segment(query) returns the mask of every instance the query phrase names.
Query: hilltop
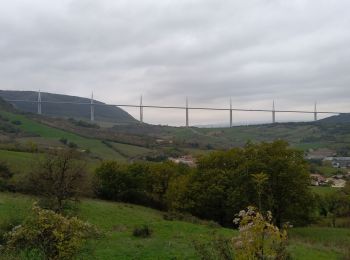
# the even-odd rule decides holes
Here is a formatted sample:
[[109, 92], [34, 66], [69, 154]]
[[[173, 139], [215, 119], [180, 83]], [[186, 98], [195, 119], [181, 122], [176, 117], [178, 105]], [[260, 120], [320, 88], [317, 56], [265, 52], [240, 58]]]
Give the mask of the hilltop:
[[[90, 106], [88, 105], [64, 104], [64, 105], [56, 103], [44, 103], [47, 102], [66, 102], [83, 103], [90, 104], [90, 99], [81, 97], [66, 95], [41, 92], [42, 106], [42, 111], [43, 115], [57, 117], [73, 118], [86, 120], [90, 120]], [[120, 108], [112, 106], [103, 106], [95, 105], [95, 120], [100, 122], [123, 123], [133, 123], [138, 122], [129, 114]], [[33, 91], [16, 91], [0, 90], [0, 97], [6, 100], [19, 100], [36, 101], [38, 97], [38, 93]], [[25, 102], [9, 102], [19, 110], [24, 112], [35, 113], [37, 112], [37, 106], [35, 103]], [[103, 102], [93, 101], [97, 104], [104, 104]]]
[[321, 123], [328, 124], [349, 124], [350, 122], [350, 114], [348, 113], [344, 113], [346, 114], [342, 114], [329, 117], [326, 118], [318, 121]]

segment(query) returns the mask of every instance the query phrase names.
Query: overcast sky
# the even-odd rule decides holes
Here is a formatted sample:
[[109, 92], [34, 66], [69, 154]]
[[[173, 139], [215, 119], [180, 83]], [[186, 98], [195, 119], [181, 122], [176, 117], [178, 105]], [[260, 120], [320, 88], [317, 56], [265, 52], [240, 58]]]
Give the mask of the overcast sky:
[[[312, 109], [316, 99], [321, 110], [350, 111], [350, 1], [346, 0], [290, 0], [170, 0], [61, 0], [57, 1], [39, 0], [0, 0], [0, 89], [21, 90], [35, 90], [83, 96], [90, 96], [93, 90], [96, 99], [109, 103], [128, 103], [137, 104], [140, 95], [144, 95], [144, 104], [183, 105], [187, 95], [191, 106], [206, 106], [227, 107], [231, 96], [235, 107], [248, 108], [270, 108], [274, 98], [278, 109]], [[148, 123], [184, 124], [184, 111], [157, 111], [146, 108], [144, 117]], [[228, 121], [228, 112], [194, 112], [189, 116], [192, 124], [222, 123]], [[234, 113], [236, 122], [270, 120], [271, 114]], [[313, 115], [278, 115], [277, 120], [310, 120]], [[135, 117], [138, 111], [129, 110]]]

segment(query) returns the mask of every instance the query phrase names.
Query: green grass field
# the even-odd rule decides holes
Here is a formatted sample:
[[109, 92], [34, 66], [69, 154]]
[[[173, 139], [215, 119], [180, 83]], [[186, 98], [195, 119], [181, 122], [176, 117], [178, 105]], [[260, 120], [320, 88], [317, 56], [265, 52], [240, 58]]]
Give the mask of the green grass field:
[[127, 158], [132, 158], [138, 156], [146, 155], [152, 152], [152, 150], [150, 149], [138, 146], [131, 145], [118, 143], [114, 142], [110, 142], [113, 147], [114, 147], [115, 151], [119, 152], [122, 155]]
[[99, 140], [87, 138], [80, 136], [76, 134], [67, 132], [60, 129], [53, 128], [42, 124], [33, 120], [29, 119], [22, 115], [1, 111], [0, 113], [4, 116], [10, 119], [11, 121], [16, 120], [21, 121], [21, 125], [17, 126], [21, 129], [26, 132], [35, 134], [46, 139], [57, 141], [61, 138], [65, 138], [70, 141], [76, 143], [80, 148], [85, 149], [89, 149], [93, 153], [94, 153], [102, 158], [113, 159], [118, 159], [122, 158], [121, 155], [111, 149], [104, 144]]
[[10, 168], [13, 172], [17, 173], [21, 171], [26, 171], [30, 169], [30, 165], [37, 159], [39, 155], [31, 153], [23, 152], [12, 151], [0, 150], [0, 160], [5, 162], [8, 164]]
[[97, 139], [84, 137], [74, 133], [69, 132], [56, 128], [51, 127], [30, 119], [23, 115], [0, 111], [0, 114], [8, 118], [12, 121], [17, 120], [21, 122], [21, 124], [17, 126], [23, 131], [37, 135], [40, 137], [32, 137], [18, 138], [17, 142], [25, 144], [30, 141], [32, 141], [40, 145], [48, 147], [53, 147], [62, 146], [58, 139], [65, 138], [69, 141], [76, 143], [80, 149], [90, 150], [92, 154], [104, 159], [110, 159], [122, 161], [126, 161], [127, 158], [141, 155], [149, 153], [152, 150], [145, 148], [136, 146], [117, 143], [113, 142], [112, 144], [117, 149], [112, 149]]
[[337, 191], [339, 189], [337, 188], [329, 187], [315, 186], [311, 186], [312, 191], [316, 193], [317, 194], [322, 195], [326, 195], [331, 194]]
[[[227, 237], [231, 237], [236, 235], [237, 231], [224, 228], [216, 228], [205, 225], [195, 224], [179, 221], [167, 221], [163, 219], [162, 212], [155, 210], [139, 206], [121, 203], [116, 203], [97, 200], [84, 199], [80, 206], [79, 217], [98, 226], [105, 234], [103, 238], [93, 244], [95, 248], [95, 253], [90, 259], [198, 259], [195, 251], [193, 247], [193, 240], [206, 241], [212, 238], [214, 233], [223, 235]], [[338, 259], [344, 254], [350, 242], [350, 229], [316, 228], [306, 227], [308, 228], [294, 228], [290, 230], [290, 244], [289, 249], [293, 259], [311, 260], [315, 259], [326, 260]], [[35, 198], [18, 194], [0, 193], [0, 221], [11, 216], [26, 216]], [[149, 238], [137, 238], [132, 236], [132, 232], [135, 226], [145, 224], [152, 228], [154, 234]], [[86, 255], [83, 259], [89, 259]]]

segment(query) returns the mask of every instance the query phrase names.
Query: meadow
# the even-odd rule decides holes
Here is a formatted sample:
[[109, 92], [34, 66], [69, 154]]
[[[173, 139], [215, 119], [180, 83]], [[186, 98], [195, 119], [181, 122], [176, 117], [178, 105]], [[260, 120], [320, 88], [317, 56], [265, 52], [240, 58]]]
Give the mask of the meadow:
[[[95, 249], [93, 255], [84, 255], [84, 259], [199, 259], [193, 246], [193, 241], [208, 241], [216, 235], [220, 235], [229, 238], [237, 235], [237, 231], [232, 229], [218, 227], [207, 224], [197, 224], [181, 221], [172, 221], [164, 220], [163, 212], [135, 205], [89, 199], [83, 199], [77, 213], [79, 217], [97, 226], [105, 234], [102, 238], [89, 244]], [[304, 227], [289, 229], [290, 241], [289, 250], [293, 259], [311, 260], [315, 259], [326, 260], [339, 259], [346, 254], [350, 243], [350, 229], [338, 228], [326, 228]], [[19, 194], [5, 193], [0, 193], [0, 222], [12, 217], [20, 218], [27, 215], [35, 198]], [[137, 226], [147, 224], [153, 231], [151, 238], [139, 238], [132, 236], [133, 229]]]
[[92, 155], [101, 159], [112, 159], [122, 161], [126, 161], [128, 158], [149, 153], [151, 150], [146, 148], [113, 142], [111, 142], [112, 148], [98, 139], [85, 137], [68, 131], [52, 127], [46, 125], [31, 119], [23, 115], [2, 111], [0, 111], [1, 116], [8, 118], [11, 121], [20, 121], [19, 127], [22, 131], [35, 135], [32, 137], [24, 137], [18, 138], [15, 140], [24, 145], [30, 142], [32, 142], [45, 147], [61, 147], [64, 145], [59, 140], [63, 138], [78, 145], [79, 149], [85, 150], [89, 151]]

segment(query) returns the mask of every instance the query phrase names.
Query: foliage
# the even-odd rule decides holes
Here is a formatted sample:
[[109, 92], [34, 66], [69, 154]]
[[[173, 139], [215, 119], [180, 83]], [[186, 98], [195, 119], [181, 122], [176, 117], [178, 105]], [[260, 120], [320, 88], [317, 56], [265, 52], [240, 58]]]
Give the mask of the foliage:
[[23, 222], [22, 216], [21, 216], [17, 214], [11, 214], [0, 219], [0, 247], [6, 242], [5, 235], [15, 227], [21, 224], [22, 220]]
[[268, 176], [264, 173], [258, 173], [256, 174], [252, 174], [254, 184], [255, 184], [257, 193], [258, 195], [259, 209], [261, 212], [262, 208], [262, 202], [261, 200], [262, 194], [264, 190], [264, 186], [268, 180]]
[[175, 181], [178, 176], [187, 173], [188, 167], [180, 166], [170, 162], [156, 163], [134, 163], [129, 165], [121, 164], [115, 161], [104, 161], [96, 170], [94, 183], [96, 194], [100, 197], [105, 199], [135, 203], [163, 209], [167, 208], [171, 196], [168, 192], [169, 188]]
[[133, 231], [133, 236], [138, 237], [146, 238], [151, 236], [153, 232], [153, 230], [147, 225], [143, 225], [141, 226], [135, 227]]
[[86, 121], [81, 120], [77, 120], [73, 118], [72, 118], [67, 119], [73, 124], [77, 126], [89, 128], [95, 128], [97, 129], [101, 127], [99, 125], [94, 123], [90, 123]]
[[12, 188], [9, 182], [13, 175], [13, 174], [10, 170], [8, 166], [5, 162], [0, 161], [0, 191], [11, 190]]
[[193, 172], [189, 170], [187, 174], [182, 174], [175, 177], [172, 180], [169, 184], [166, 194], [166, 200], [167, 208], [172, 211], [179, 211], [183, 212], [186, 211], [189, 203], [187, 191], [189, 190], [191, 183], [192, 173]]
[[160, 163], [140, 162], [127, 165], [111, 161], [103, 162], [95, 171], [95, 182], [96, 193], [100, 198], [141, 204], [157, 208], [190, 213], [195, 216], [217, 222], [223, 225], [232, 225], [231, 217], [242, 208], [252, 205], [257, 205], [262, 211], [271, 210], [275, 216], [274, 221], [280, 228], [283, 223], [289, 221], [296, 225], [301, 225], [309, 223], [314, 209], [313, 194], [309, 187], [309, 177], [307, 169], [307, 164], [303, 158], [303, 154], [297, 150], [290, 148], [286, 142], [277, 141], [273, 143], [249, 144], [242, 148], [237, 148], [227, 151], [214, 152], [199, 159], [197, 169], [180, 164], [178, 165], [168, 161]]
[[28, 251], [39, 250], [45, 257], [45, 259], [71, 259], [77, 255], [82, 249], [87, 240], [98, 236], [99, 232], [95, 227], [88, 223], [82, 221], [75, 217], [71, 218], [67, 218], [52, 211], [42, 209], [35, 205], [32, 207], [32, 214], [24, 221], [22, 225], [17, 226], [10, 231], [6, 236], [7, 243], [6, 241], [5, 251], [14, 252], [24, 250], [30, 250]]
[[320, 212], [320, 216], [321, 215], [325, 217], [329, 217], [331, 219], [332, 227], [336, 227], [336, 221], [338, 217], [349, 217], [350, 215], [350, 183], [348, 182], [346, 186], [342, 189], [331, 193], [327, 193], [322, 196], [319, 196], [318, 203], [318, 208]]
[[32, 141], [29, 141], [26, 143], [27, 149], [29, 152], [34, 153], [38, 152], [39, 148], [38, 150], [38, 146], [37, 143], [36, 143]]
[[68, 143], [68, 142], [67, 138], [62, 137], [62, 138], [59, 139], [59, 140], [62, 144], [67, 145]]
[[[193, 214], [200, 217], [217, 221], [222, 224], [229, 225], [232, 214], [249, 205], [259, 205], [260, 200], [262, 211], [271, 210], [274, 217], [274, 223], [281, 227], [284, 222], [291, 222], [295, 225], [300, 225], [308, 223], [313, 209], [313, 195], [309, 187], [309, 176], [306, 163], [301, 152], [289, 147], [283, 140], [270, 143], [253, 144], [249, 143], [244, 148], [235, 148], [229, 151], [215, 152], [201, 158], [198, 162], [198, 169], [190, 180], [191, 185], [186, 193], [187, 209]], [[263, 172], [268, 179], [258, 188], [254, 174]]]
[[213, 236], [214, 238], [209, 240], [208, 242], [204, 242], [196, 241], [193, 242], [195, 250], [196, 250], [197, 254], [201, 260], [230, 260], [234, 259], [234, 248], [233, 248], [231, 239], [222, 236], [218, 236], [218, 235], [214, 233]]
[[18, 120], [15, 120], [11, 121], [12, 124], [17, 125], [21, 125], [22, 123], [22, 122]]
[[63, 150], [46, 156], [41, 160], [37, 164], [33, 171], [29, 176], [29, 190], [33, 193], [42, 196], [47, 208], [54, 210], [56, 212], [62, 212], [68, 201], [77, 201], [78, 197], [83, 189], [86, 176], [85, 162], [80, 159], [80, 155], [75, 151], [70, 149], [68, 150]]
[[207, 225], [208, 227], [217, 228], [221, 226], [217, 223], [213, 221], [208, 221], [200, 219], [188, 213], [184, 213], [173, 211], [168, 211], [163, 214], [163, 219], [166, 220], [170, 221], [174, 221], [174, 220], [187, 222], [195, 224]]
[[272, 224], [272, 213], [268, 211], [266, 217], [264, 216], [253, 207], [248, 207], [247, 210], [241, 210], [234, 222], [239, 224], [239, 236], [233, 239], [235, 254], [235, 259], [243, 259], [241, 260], [250, 259], [252, 260], [257, 259], [288, 259], [287, 246], [287, 233], [285, 229], [280, 229]]
[[148, 166], [144, 164], [133, 164], [128, 167], [115, 161], [104, 161], [95, 171], [95, 179], [94, 184], [96, 193], [99, 197], [110, 200], [138, 203], [142, 204], [147, 202], [147, 195], [145, 191], [145, 181], [143, 176], [147, 174], [148, 170]]
[[170, 184], [176, 176], [180, 174], [178, 166], [176, 164], [166, 161], [168, 162], [150, 164], [150, 170], [149, 177], [147, 181], [148, 192], [152, 200], [156, 203], [159, 208], [166, 208], [166, 195], [168, 191]]

